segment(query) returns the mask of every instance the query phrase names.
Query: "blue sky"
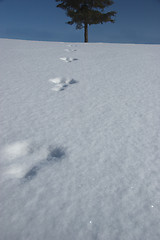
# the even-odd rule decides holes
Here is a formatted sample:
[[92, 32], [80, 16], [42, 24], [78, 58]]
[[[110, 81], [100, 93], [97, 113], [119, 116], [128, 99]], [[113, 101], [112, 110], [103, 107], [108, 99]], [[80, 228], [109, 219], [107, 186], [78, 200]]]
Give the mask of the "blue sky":
[[[83, 30], [76, 30], [74, 25], [72, 26], [64, 23], [69, 20], [62, 9], [56, 8], [57, 3], [53, 0], [0, 0], [0, 38], [13, 38], [34, 40], [70, 42], [83, 42]], [[108, 42], [131, 43], [145, 43], [160, 44], [160, 0], [115, 0], [113, 6], [107, 9], [108, 11], [113, 10], [117, 11], [116, 21], [114, 24], [110, 23], [89, 26], [89, 42]]]

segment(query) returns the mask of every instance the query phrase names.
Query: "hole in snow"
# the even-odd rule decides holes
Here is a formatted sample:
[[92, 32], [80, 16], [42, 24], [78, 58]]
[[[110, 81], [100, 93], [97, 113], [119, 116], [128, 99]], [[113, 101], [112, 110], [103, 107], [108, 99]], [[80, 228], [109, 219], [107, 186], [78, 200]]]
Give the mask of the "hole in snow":
[[64, 152], [63, 148], [57, 147], [58, 148], [51, 149], [48, 155], [46, 160], [50, 162], [51, 161], [56, 161], [56, 162], [62, 159], [65, 155], [65, 150]]
[[29, 180], [33, 179], [37, 174], [40, 168], [40, 165], [39, 167], [38, 165], [33, 167], [25, 174], [24, 179]]

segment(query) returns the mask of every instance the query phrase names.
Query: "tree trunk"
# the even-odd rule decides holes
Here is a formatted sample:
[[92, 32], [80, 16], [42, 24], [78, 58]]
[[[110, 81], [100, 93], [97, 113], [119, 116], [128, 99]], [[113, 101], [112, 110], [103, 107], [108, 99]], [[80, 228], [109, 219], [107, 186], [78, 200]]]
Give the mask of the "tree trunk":
[[85, 42], [88, 42], [88, 24], [86, 22], [85, 25], [84, 30], [85, 28], [84, 34], [84, 38]]

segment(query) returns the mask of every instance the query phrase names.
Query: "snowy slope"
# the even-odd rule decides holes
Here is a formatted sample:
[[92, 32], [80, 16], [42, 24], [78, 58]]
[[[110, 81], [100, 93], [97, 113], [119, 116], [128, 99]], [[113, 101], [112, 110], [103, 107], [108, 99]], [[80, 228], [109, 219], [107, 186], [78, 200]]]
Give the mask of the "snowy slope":
[[64, 43], [36, 42], [0, 39], [0, 104], [1, 108], [0, 127], [0, 240], [127, 240], [160, 240], [160, 67], [160, 45], [141, 45]]

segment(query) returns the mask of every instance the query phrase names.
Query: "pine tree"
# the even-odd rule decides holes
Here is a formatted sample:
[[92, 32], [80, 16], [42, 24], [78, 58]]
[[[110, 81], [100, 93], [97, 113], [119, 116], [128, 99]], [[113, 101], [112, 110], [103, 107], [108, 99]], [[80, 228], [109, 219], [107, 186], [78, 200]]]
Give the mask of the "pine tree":
[[116, 15], [116, 11], [112, 11], [105, 13], [105, 8], [112, 5], [114, 2], [111, 0], [57, 0], [55, 1], [60, 3], [56, 6], [59, 8], [63, 8], [66, 12], [67, 16], [71, 18], [71, 20], [67, 22], [67, 23], [71, 25], [75, 23], [76, 25], [76, 29], [80, 29], [84, 28], [84, 41], [88, 43], [88, 25], [97, 24], [102, 24], [105, 22], [110, 22], [114, 23], [114, 18], [112, 18]]

